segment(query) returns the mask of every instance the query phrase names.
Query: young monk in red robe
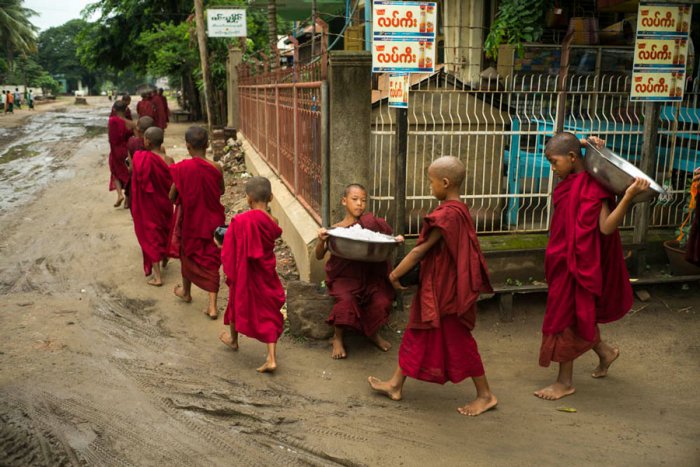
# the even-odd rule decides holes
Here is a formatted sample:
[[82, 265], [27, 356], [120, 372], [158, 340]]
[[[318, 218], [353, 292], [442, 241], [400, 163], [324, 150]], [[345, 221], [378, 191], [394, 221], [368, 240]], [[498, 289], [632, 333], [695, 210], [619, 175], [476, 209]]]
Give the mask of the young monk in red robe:
[[219, 288], [221, 258], [220, 251], [214, 242], [213, 235], [216, 228], [224, 224], [225, 220], [224, 207], [219, 200], [225, 189], [222, 169], [220, 165], [207, 159], [208, 135], [206, 129], [194, 126], [188, 129], [185, 136], [187, 149], [191, 157], [171, 166], [173, 185], [170, 192], [170, 200], [179, 202], [181, 211], [180, 225], [176, 228], [180, 233], [180, 252], [181, 270], [183, 283], [175, 287], [174, 294], [187, 303], [192, 302], [191, 289], [192, 282], [209, 293], [209, 304], [205, 312], [211, 319], [217, 319], [218, 313], [216, 302]]
[[[153, 126], [153, 119], [149, 117], [141, 117], [136, 123], [136, 125], [133, 131], [134, 135], [130, 137], [127, 143], [128, 156], [126, 162], [130, 172], [132, 168], [132, 162], [134, 154], [137, 152], [145, 149], [143, 135], [147, 129]], [[131, 186], [131, 176], [124, 187], [125, 202], [124, 203], [125, 208], [130, 208]]]
[[[573, 361], [592, 348], [601, 361], [591, 376], [598, 378], [606, 376], [609, 367], [619, 356], [618, 349], [601, 340], [597, 323], [608, 323], [622, 318], [632, 306], [633, 294], [624, 260], [620, 236], [617, 230], [635, 195], [649, 187], [649, 182], [638, 178], [626, 191], [619, 203], [615, 205], [614, 197], [584, 170], [580, 141], [573, 134], [563, 132], [552, 137], [545, 147], [545, 155], [560, 180], [553, 193], [554, 209], [545, 256], [545, 274], [549, 289], [546, 310], [542, 330], [543, 334], [539, 360], [540, 365], [546, 367], [553, 361], [559, 363], [559, 373], [556, 383], [534, 392], [539, 399], [556, 400], [575, 392], [573, 384]], [[601, 145], [602, 139], [591, 138], [592, 144]]]
[[489, 387], [476, 342], [471, 334], [476, 318], [476, 304], [481, 292], [492, 292], [485, 262], [468, 208], [460, 199], [461, 186], [466, 176], [465, 166], [456, 157], [444, 156], [437, 159], [430, 165], [428, 172], [432, 193], [442, 203], [425, 217], [417, 244], [390, 274], [389, 279], [397, 290], [403, 288], [398, 280], [420, 262], [421, 268], [418, 289], [411, 306], [409, 321], [399, 352], [399, 363], [391, 378], [385, 381], [370, 376], [368, 380], [372, 388], [394, 400], [400, 400], [406, 377], [443, 384], [447, 381], [457, 383], [471, 376], [476, 388], [477, 398], [457, 410], [463, 415], [476, 416], [496, 406], [498, 401]]
[[160, 262], [167, 260], [168, 237], [172, 223], [173, 205], [169, 197], [172, 181], [169, 166], [175, 162], [162, 151], [163, 131], [155, 126], [146, 130], [144, 137], [145, 150], [138, 151], [134, 154], [132, 168], [132, 200], [131, 209], [135, 232], [143, 253], [144, 271], [146, 276], [154, 275], [147, 283], [154, 286], [159, 286], [163, 285], [161, 273]]
[[[381, 350], [388, 351], [392, 345], [380, 336], [379, 331], [381, 327], [388, 320], [395, 294], [387, 276], [391, 268], [389, 262], [365, 262], [349, 260], [332, 255], [326, 264], [326, 284], [329, 294], [336, 299], [327, 322], [334, 326], [334, 336], [332, 340], [332, 359], [343, 359], [347, 356], [343, 336], [345, 329], [352, 329], [362, 333]], [[363, 228], [390, 235], [392, 230], [385, 220], [375, 217], [369, 213], [365, 213], [367, 202], [367, 193], [365, 188], [357, 183], [346, 186], [341, 202], [346, 211], [344, 219], [332, 227], [349, 227], [358, 223]], [[318, 233], [318, 240], [315, 251], [317, 260], [322, 260], [326, 254], [328, 234], [326, 228], [321, 228]], [[403, 241], [403, 237], [399, 236], [397, 241]]]
[[117, 101], [112, 108], [116, 115], [110, 117], [108, 123], [108, 135], [110, 146], [109, 162], [110, 174], [111, 174], [109, 187], [110, 191], [117, 190], [117, 200], [113, 207], [119, 207], [125, 199], [123, 189], [130, 176], [126, 161], [128, 156], [127, 143], [134, 126], [133, 122], [125, 119], [124, 111], [126, 104], [122, 101]]
[[272, 201], [272, 192], [269, 180], [263, 177], [251, 177], [245, 187], [248, 204], [251, 209], [232, 218], [225, 235], [221, 253], [224, 271], [229, 289], [229, 299], [223, 323], [230, 325], [230, 333], [222, 330], [219, 339], [234, 350], [238, 350], [238, 332], [267, 344], [267, 355], [265, 363], [257, 369], [258, 373], [273, 372], [277, 368], [276, 357], [276, 344], [283, 331], [284, 319], [280, 310], [285, 301], [285, 293], [276, 270], [275, 242], [283, 233], [274, 218], [268, 213], [268, 203]]
[[[132, 116], [130, 108], [131, 96], [127, 94], [124, 94], [119, 100], [123, 101], [124, 102], [126, 106], [125, 110], [124, 115], [127, 120], [132, 120]], [[113, 108], [110, 114], [110, 117], [116, 115], [116, 114]]]
[[147, 116], [153, 118], [156, 122], [156, 108], [151, 98], [151, 92], [143, 92], [141, 95], [141, 99], [137, 105], [137, 112], [140, 118], [141, 117]]
[[160, 128], [164, 130], [167, 126], [168, 118], [168, 111], [166, 102], [164, 97], [160, 94], [156, 92], [152, 94], [151, 100], [155, 108], [155, 125]]
[[165, 112], [165, 118], [166, 124], [169, 123], [169, 118], [170, 112], [167, 100], [167, 98], [164, 94], [164, 90], [163, 88], [159, 88], [157, 94], [162, 102], [164, 106]]

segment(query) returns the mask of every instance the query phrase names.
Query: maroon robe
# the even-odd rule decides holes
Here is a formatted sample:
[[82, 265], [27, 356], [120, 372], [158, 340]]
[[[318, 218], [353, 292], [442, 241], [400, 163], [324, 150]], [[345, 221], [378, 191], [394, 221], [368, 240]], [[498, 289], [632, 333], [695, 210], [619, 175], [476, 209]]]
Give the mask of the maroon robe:
[[476, 321], [476, 304], [481, 292], [492, 292], [485, 260], [481, 252], [474, 225], [466, 205], [459, 201], [451, 200], [443, 202], [424, 219], [417, 245], [426, 241], [434, 228], [441, 229], [442, 239], [431, 248], [421, 262], [419, 287], [411, 305], [409, 320], [399, 351], [399, 365], [404, 375], [421, 380], [443, 384], [448, 381], [457, 383], [469, 377], [477, 377], [485, 374], [476, 343], [471, 333]]
[[210, 162], [201, 158], [193, 158], [184, 160], [171, 166], [171, 174], [178, 193], [181, 212], [180, 228], [180, 258], [182, 275], [199, 287], [209, 292], [219, 292], [219, 270], [221, 263], [221, 254], [213, 239], [214, 230], [225, 223], [224, 208], [220, 201], [223, 174]]
[[145, 150], [144, 141], [142, 137], [136, 136], [131, 136], [127, 142], [127, 148], [129, 155], [133, 158], [134, 154], [138, 151]]
[[697, 206], [698, 206], [696, 196], [697, 196], [697, 192], [700, 188], [700, 182], [694, 182], [691, 188], [691, 195], [693, 199], [690, 204], [695, 203], [695, 207], [689, 206], [691, 210], [694, 209], [694, 218], [688, 238], [685, 259], [689, 262], [697, 266], [700, 266], [700, 213]]
[[[364, 262], [345, 259], [332, 255], [325, 266], [326, 274], [326, 283], [329, 295], [335, 298], [335, 303], [327, 321], [331, 325], [348, 327], [361, 332], [367, 336], [374, 335], [388, 319], [392, 306], [395, 294], [388, 277], [391, 265], [387, 262]], [[358, 222], [363, 228], [386, 234], [391, 234], [392, 230], [385, 220], [375, 217], [370, 213], [362, 215]]]
[[232, 219], [225, 236], [221, 253], [226, 282], [230, 289], [228, 304], [224, 317], [224, 324], [234, 324], [236, 331], [265, 343], [275, 343], [282, 334], [284, 326], [284, 319], [280, 310], [285, 301], [285, 293], [276, 270], [275, 241], [282, 235], [282, 230], [266, 212], [255, 209], [237, 215]]
[[158, 95], [154, 95], [151, 99], [153, 103], [156, 111], [154, 119], [155, 121], [155, 126], [156, 126], [164, 130], [167, 126], [168, 120], [168, 112], [167, 105], [165, 101], [163, 96]]
[[550, 236], [545, 255], [545, 274], [549, 289], [546, 310], [542, 329], [543, 335], [539, 361], [541, 366], [549, 366], [550, 362], [564, 362], [571, 361], [592, 348], [600, 339], [597, 324], [611, 322], [622, 318], [632, 306], [633, 294], [624, 260], [619, 231], [604, 236], [600, 231], [599, 220], [603, 202], [607, 200], [610, 210], [614, 209], [614, 198], [585, 171], [568, 176], [556, 185], [553, 195], [554, 210], [550, 230]]
[[146, 116], [148, 116], [156, 120], [156, 108], [151, 98], [146, 99], [142, 99], [138, 102], [137, 107], [137, 111], [139, 118]]
[[173, 211], [173, 205], [169, 198], [169, 194], [172, 183], [172, 178], [168, 166], [161, 156], [150, 151], [140, 150], [133, 155], [132, 164], [131, 199], [130, 205], [133, 219], [135, 232], [143, 253], [144, 269], [145, 275], [150, 275], [152, 271], [152, 264], [162, 260], [167, 256], [168, 238], [172, 223]]
[[109, 118], [108, 127], [108, 136], [110, 145], [109, 166], [111, 175], [109, 187], [110, 191], [116, 189], [115, 180], [121, 181], [122, 186], [125, 186], [130, 177], [129, 171], [126, 162], [128, 155], [127, 142], [132, 133], [127, 127], [123, 119], [117, 116], [113, 116]]

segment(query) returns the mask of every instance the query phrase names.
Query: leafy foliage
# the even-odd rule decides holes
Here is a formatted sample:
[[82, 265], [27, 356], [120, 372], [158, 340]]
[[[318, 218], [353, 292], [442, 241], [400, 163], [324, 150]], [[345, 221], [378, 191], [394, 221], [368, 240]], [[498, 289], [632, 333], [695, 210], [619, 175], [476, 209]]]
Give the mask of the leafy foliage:
[[546, 8], [549, 4], [550, 0], [503, 0], [500, 4], [496, 18], [486, 39], [484, 45], [487, 57], [495, 59], [498, 55], [499, 46], [504, 43], [515, 45], [518, 52], [522, 57], [524, 42], [534, 42], [540, 39], [543, 33], [542, 21]]
[[[15, 54], [30, 54], [36, 51], [36, 33], [38, 29], [31, 23], [30, 18], [38, 14], [33, 10], [22, 6], [22, 0], [0, 0], [0, 42], [3, 46], [5, 54], [4, 61], [4, 72], [0, 76], [0, 82], [7, 79], [5, 73], [13, 71], [13, 63]], [[3, 67], [0, 67], [1, 72]]]

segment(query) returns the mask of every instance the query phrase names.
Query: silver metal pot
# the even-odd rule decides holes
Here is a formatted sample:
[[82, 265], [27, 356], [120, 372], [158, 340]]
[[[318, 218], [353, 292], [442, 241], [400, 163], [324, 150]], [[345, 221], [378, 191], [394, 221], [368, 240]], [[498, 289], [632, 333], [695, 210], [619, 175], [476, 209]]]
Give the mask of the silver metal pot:
[[393, 253], [398, 243], [378, 242], [371, 242], [334, 236], [333, 229], [328, 230], [329, 237], [328, 240], [328, 247], [331, 253], [342, 258], [353, 260], [369, 262], [380, 262], [387, 261]]
[[586, 171], [602, 185], [611, 192], [617, 195], [622, 195], [633, 182], [635, 178], [643, 178], [649, 180], [651, 184], [649, 188], [643, 192], [635, 196], [632, 201], [634, 203], [649, 201], [661, 195], [667, 196], [666, 190], [638, 168], [629, 162], [619, 156], [606, 147], [599, 148], [589, 144], [586, 149], [586, 154], [583, 160]]

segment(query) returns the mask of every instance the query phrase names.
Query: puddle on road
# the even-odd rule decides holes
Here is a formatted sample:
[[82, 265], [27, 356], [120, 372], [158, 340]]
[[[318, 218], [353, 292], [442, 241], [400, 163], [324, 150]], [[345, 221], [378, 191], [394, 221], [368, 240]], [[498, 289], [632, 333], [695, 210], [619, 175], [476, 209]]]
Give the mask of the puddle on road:
[[109, 107], [88, 108], [66, 107], [29, 117], [22, 126], [15, 128], [0, 128], [0, 214], [5, 214], [31, 199], [41, 189], [51, 182], [69, 177], [72, 172], [64, 167], [64, 163], [80, 143], [86, 139], [106, 134], [107, 118]]

